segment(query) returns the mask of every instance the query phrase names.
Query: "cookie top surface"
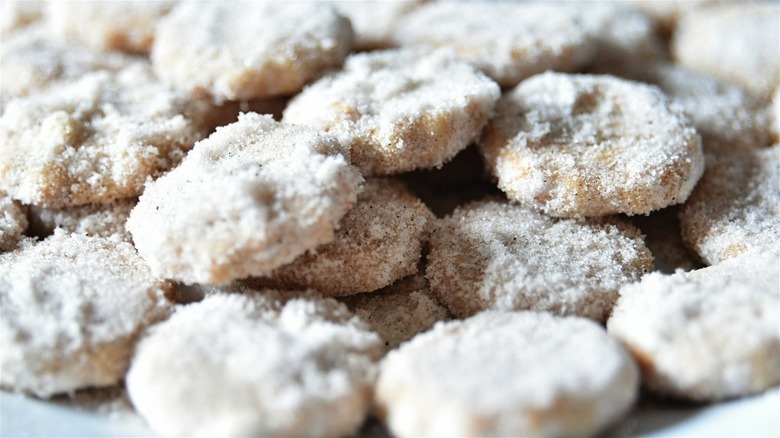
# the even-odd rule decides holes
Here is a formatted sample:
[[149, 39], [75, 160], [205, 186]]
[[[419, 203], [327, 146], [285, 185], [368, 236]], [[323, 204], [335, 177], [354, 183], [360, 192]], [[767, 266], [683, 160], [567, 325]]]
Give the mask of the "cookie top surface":
[[543, 436], [566, 435], [589, 435], [626, 410], [636, 396], [638, 373], [628, 354], [595, 323], [581, 318], [561, 318], [544, 313], [522, 312], [494, 312], [488, 311], [465, 320], [437, 324], [433, 329], [388, 354], [382, 364], [376, 392], [380, 406], [386, 413], [391, 429], [399, 435], [526, 435]]
[[[0, 45], [0, 62], [3, 67], [0, 71], [0, 97], [4, 106], [11, 97], [22, 96], [39, 91], [61, 82], [76, 80], [89, 73], [102, 70], [115, 71], [128, 66], [134, 60], [122, 54], [98, 52], [78, 45], [55, 39], [44, 26], [35, 25], [5, 37]], [[13, 2], [3, 2], [4, 5]]]
[[147, 325], [166, 316], [171, 307], [164, 295], [168, 286], [151, 276], [148, 269], [130, 244], [58, 232], [39, 243], [26, 243], [20, 249], [0, 255], [0, 320], [3, 348], [0, 355], [3, 371], [1, 379], [4, 386], [45, 397], [62, 392], [70, 392], [83, 387], [113, 385], [123, 377], [136, 338]]
[[[780, 382], [780, 296], [777, 285], [780, 277], [780, 256], [764, 254], [757, 257], [747, 254], [714, 267], [669, 276], [653, 273], [644, 277], [641, 282], [623, 287], [620, 298], [608, 323], [609, 332], [627, 346], [637, 359], [643, 370], [645, 384], [655, 391], [690, 400], [713, 401], [759, 392]], [[750, 270], [760, 270], [756, 280]]]
[[307, 125], [334, 135], [343, 143], [351, 147], [353, 163], [367, 175], [395, 174], [418, 168], [428, 168], [438, 166], [449, 160], [475, 140], [486, 123], [499, 96], [499, 88], [494, 82], [472, 67], [456, 58], [452, 52], [446, 50], [432, 51], [421, 49], [401, 49], [351, 55], [342, 70], [320, 79], [291, 100], [284, 112], [284, 122]]
[[497, 115], [488, 125], [481, 146], [488, 168], [498, 180], [498, 186], [512, 199], [557, 217], [598, 216], [617, 213], [642, 214], [685, 201], [703, 172], [704, 162], [699, 136], [678, 105], [670, 101], [658, 88], [609, 76], [560, 74], [548, 72], [528, 79], [502, 98], [496, 109]]
[[347, 0], [345, 1], [332, 1], [333, 6], [343, 15], [350, 20], [355, 34], [355, 51], [386, 48], [393, 45], [393, 35], [395, 27], [404, 20], [406, 15], [421, 5], [426, 0], [400, 0], [365, 2]]
[[141, 1], [79, 2], [48, 2], [46, 12], [47, 24], [55, 36], [76, 41], [99, 50], [115, 50], [140, 54], [148, 54], [154, 41], [155, 27], [160, 19], [172, 9], [176, 2], [172, 0]]
[[631, 79], [655, 84], [665, 93], [682, 106], [691, 123], [702, 136], [703, 151], [710, 153], [726, 153], [736, 150], [748, 150], [764, 147], [770, 144], [770, 116], [765, 109], [765, 102], [757, 98], [735, 85], [672, 63], [657, 62], [620, 70], [618, 75]]
[[79, 79], [57, 85], [37, 94], [9, 101], [0, 119], [0, 188], [16, 199], [37, 205], [59, 207], [106, 201], [139, 195], [147, 177], [156, 176], [174, 166], [202, 134], [201, 130], [190, 117], [192, 101], [189, 96], [171, 90], [157, 81], [147, 64], [139, 62], [117, 72], [101, 71], [86, 74]]
[[698, 9], [684, 15], [678, 24], [671, 47], [674, 58], [680, 63], [696, 71], [714, 76], [741, 86], [760, 98], [768, 100], [772, 92], [780, 83], [780, 57], [777, 49], [780, 45], [780, 28], [777, 24], [780, 19], [780, 5], [773, 2], [756, 2], [748, 4], [731, 4], [727, 3]]
[[230, 435], [294, 436], [318, 434], [333, 436], [350, 434], [359, 426], [368, 408], [374, 363], [381, 351], [380, 339], [342, 305], [331, 299], [318, 298], [313, 294], [281, 294], [270, 291], [245, 291], [241, 293], [215, 294], [200, 302], [182, 307], [165, 323], [157, 325], [139, 344], [127, 380], [130, 397], [136, 407], [157, 431], [167, 435], [192, 435], [201, 436]]
[[400, 46], [414, 45], [451, 48], [464, 60], [478, 67], [504, 87], [511, 87], [526, 78], [546, 70], [568, 70], [576, 68], [589, 60], [593, 52], [594, 45], [585, 28], [578, 20], [576, 9], [561, 5], [541, 4], [491, 4], [489, 8], [477, 3], [435, 2], [421, 7], [414, 11], [396, 28], [395, 39]]
[[270, 116], [247, 113], [240, 116], [237, 122], [220, 128], [208, 138], [196, 144], [180, 166], [148, 185], [127, 223], [136, 246], [155, 274], [189, 283], [227, 283], [234, 279], [265, 275], [308, 250], [334, 239], [338, 222], [354, 203], [363, 180], [358, 171], [348, 163], [347, 153], [335, 139], [307, 128], [275, 122]]
[[160, 78], [174, 86], [210, 94], [217, 98], [231, 100], [247, 100], [295, 93], [322, 71], [341, 64], [352, 46], [353, 34], [349, 21], [338, 14], [328, 4], [313, 2], [263, 2], [193, 2], [179, 3], [158, 25], [151, 57]]
[[680, 210], [680, 222], [683, 241], [707, 263], [713, 264], [748, 251], [756, 249], [770, 250], [777, 245], [780, 238], [780, 144], [767, 148], [746, 152], [709, 157], [705, 173], [690, 198]]
[[486, 309], [550, 311], [557, 314], [586, 316], [598, 320], [605, 320], [622, 284], [637, 280], [645, 272], [652, 270], [652, 256], [645, 246], [642, 235], [636, 228], [619, 218], [583, 219], [556, 219], [517, 205], [492, 201], [482, 201], [460, 207], [451, 215], [437, 222], [432, 234], [426, 274], [435, 295], [456, 316], [465, 317]]
[[432, 214], [399, 180], [374, 178], [367, 180], [355, 204], [341, 220], [334, 240], [300, 256], [294, 261], [277, 269], [267, 279], [260, 279], [261, 283], [289, 289], [312, 288], [328, 296], [339, 296], [372, 291], [388, 286], [397, 280], [417, 272], [417, 266], [421, 256], [423, 242], [427, 240]]

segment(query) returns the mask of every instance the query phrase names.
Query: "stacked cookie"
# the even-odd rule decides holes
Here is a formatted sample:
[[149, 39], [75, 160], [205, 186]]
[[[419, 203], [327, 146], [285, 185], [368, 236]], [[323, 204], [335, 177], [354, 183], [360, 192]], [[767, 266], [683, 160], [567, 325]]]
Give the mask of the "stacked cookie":
[[777, 4], [751, 4], [741, 9], [704, 2], [662, 10], [643, 4], [464, 3], [407, 1], [389, 4], [164, 1], [148, 3], [3, 3], [0, 99], [0, 307], [2, 388], [44, 397], [124, 382], [133, 405], [157, 432], [166, 435], [342, 436], [356, 433], [370, 413], [398, 436], [594, 435], [630, 411], [641, 385], [654, 392], [688, 400], [715, 401], [757, 393], [780, 383], [780, 251], [779, 116]]

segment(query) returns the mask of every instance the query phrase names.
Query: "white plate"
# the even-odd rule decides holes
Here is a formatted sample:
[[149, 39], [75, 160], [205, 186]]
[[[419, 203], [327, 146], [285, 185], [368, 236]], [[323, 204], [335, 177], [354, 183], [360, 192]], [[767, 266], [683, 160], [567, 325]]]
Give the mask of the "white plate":
[[[780, 437], [780, 389], [776, 388], [764, 394], [752, 397], [709, 406], [701, 406], [666, 403], [648, 399], [642, 400], [631, 414], [604, 434], [605, 437], [625, 437], [629, 436], [658, 437]], [[0, 437], [124, 437], [155, 436], [138, 415], [133, 412], [120, 391], [110, 390], [85, 400], [83, 395], [78, 395], [74, 401], [60, 399], [53, 401], [44, 401], [0, 391]]]

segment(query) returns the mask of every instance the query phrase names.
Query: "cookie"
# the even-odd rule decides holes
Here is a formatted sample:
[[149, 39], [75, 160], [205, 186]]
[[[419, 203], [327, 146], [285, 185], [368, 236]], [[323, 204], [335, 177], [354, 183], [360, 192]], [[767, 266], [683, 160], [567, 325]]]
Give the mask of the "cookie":
[[15, 248], [18, 242], [23, 238], [24, 234], [28, 227], [28, 221], [26, 216], [27, 208], [21, 204], [0, 192], [0, 252], [7, 251]]
[[374, 331], [380, 335], [385, 342], [385, 349], [391, 350], [429, 329], [438, 321], [444, 321], [451, 318], [447, 309], [441, 305], [431, 291], [422, 273], [418, 273], [402, 279], [387, 287], [371, 293], [365, 293], [341, 298], [340, 302], [344, 303]]
[[748, 152], [709, 157], [705, 173], [691, 197], [682, 207], [679, 215], [683, 241], [708, 264], [713, 264], [752, 250], [770, 250], [776, 246], [780, 237], [780, 144], [771, 147]]
[[563, 318], [543, 313], [490, 311], [465, 320], [440, 324], [389, 354], [382, 363], [375, 396], [380, 412], [395, 436], [592, 436], [626, 412], [637, 396], [638, 372], [629, 355], [598, 325], [585, 319], [573, 317]]
[[400, 181], [389, 179], [368, 179], [355, 204], [341, 220], [334, 240], [300, 256], [290, 263], [276, 269], [270, 276], [252, 281], [254, 285], [287, 289], [314, 289], [327, 296], [342, 296], [374, 291], [390, 285], [397, 280], [417, 272], [417, 267], [421, 257], [423, 243], [427, 240], [432, 214], [419, 199], [412, 195]]
[[688, 69], [672, 63], [658, 62], [616, 70], [616, 74], [629, 79], [656, 84], [667, 95], [682, 106], [685, 113], [702, 138], [703, 149], [706, 153], [721, 154], [739, 150], [749, 150], [767, 146], [771, 143], [770, 130], [770, 116], [765, 108], [765, 103], [737, 86]]
[[224, 100], [246, 100], [293, 94], [325, 70], [340, 65], [352, 47], [353, 33], [349, 21], [326, 4], [314, 2], [202, 2], [180, 3], [158, 25], [151, 57], [158, 76], [171, 85], [196, 92], [203, 92]]
[[704, 162], [699, 135], [689, 123], [680, 106], [670, 101], [658, 88], [609, 76], [564, 74], [548, 72], [526, 80], [502, 98], [497, 107], [497, 116], [489, 123], [480, 146], [489, 170], [497, 179], [499, 188], [511, 199], [557, 217], [584, 217], [623, 213], [630, 215], [643, 214], [685, 201], [704, 170]]
[[[43, 26], [34, 25], [4, 37], [0, 49], [0, 102], [3, 108], [11, 98], [29, 95], [63, 82], [71, 82], [79, 79], [86, 74], [101, 70], [116, 71], [126, 67], [133, 62], [128, 56], [112, 53], [103, 53], [52, 38], [50, 32]], [[3, 6], [11, 2], [2, 2]]]
[[614, 1], [591, 1], [587, 2], [574, 2], [574, 6], [578, 13], [578, 19], [587, 32], [595, 47], [594, 53], [588, 64], [590, 68], [620, 65], [635, 65], [647, 63], [654, 59], [662, 59], [666, 56], [664, 44], [657, 35], [655, 23], [643, 13], [631, 6]]
[[307, 294], [295, 296], [277, 294], [271, 291], [253, 292], [245, 290], [237, 294], [219, 294], [181, 308], [168, 320], [154, 327], [138, 345], [126, 381], [129, 394], [134, 406], [157, 432], [168, 436], [345, 436], [357, 430], [367, 414], [374, 375], [374, 362], [381, 353], [381, 340], [343, 306], [334, 300]]
[[3, 347], [0, 351], [0, 384], [5, 388], [44, 397], [88, 387], [114, 385], [124, 377], [136, 340], [147, 326], [167, 316], [171, 306], [165, 297], [166, 284], [154, 278], [130, 244], [59, 232], [39, 243], [24, 243], [20, 249], [0, 255], [0, 335]]
[[552, 218], [524, 207], [498, 201], [482, 201], [460, 207], [450, 216], [436, 222], [431, 236], [426, 275], [432, 291], [455, 317], [467, 317], [484, 310], [524, 310], [547, 311], [555, 314], [584, 316], [599, 321], [605, 321], [622, 285], [638, 280], [644, 272], [652, 271], [652, 255], [645, 245], [641, 233], [626, 221], [616, 218], [587, 219], [562, 219]]
[[439, 167], [476, 139], [485, 125], [500, 94], [496, 84], [472, 67], [460, 61], [449, 51], [410, 50], [406, 49], [364, 53], [350, 56], [345, 63], [344, 69], [320, 79], [290, 101], [282, 116], [284, 122], [309, 126], [330, 133], [351, 149], [353, 163], [366, 175], [384, 175], [400, 173], [419, 168]]
[[36, 206], [30, 206], [28, 215], [30, 223], [30, 233], [34, 235], [44, 237], [52, 234], [56, 228], [60, 228], [69, 233], [83, 234], [89, 236], [112, 238], [126, 241], [132, 243], [132, 239], [125, 227], [126, 222], [130, 212], [137, 202], [137, 198], [127, 198], [113, 201], [106, 204], [89, 204], [81, 206], [56, 209]]
[[46, 11], [47, 24], [55, 36], [62, 39], [71, 40], [98, 50], [114, 50], [140, 54], [149, 54], [154, 40], [155, 27], [159, 20], [173, 8], [175, 1], [164, 0], [144, 1], [135, 1], [125, 0], [106, 2], [49, 2]]
[[175, 92], [156, 81], [147, 63], [138, 63], [117, 72], [100, 71], [84, 75], [80, 79], [54, 86], [37, 94], [9, 101], [0, 120], [0, 190], [25, 203], [55, 208], [105, 202], [116, 199], [140, 195], [147, 178], [158, 176], [177, 164], [185, 153], [203, 133], [190, 114], [192, 99], [185, 94]]
[[693, 70], [737, 84], [760, 98], [768, 100], [772, 92], [780, 83], [780, 57], [777, 52], [780, 45], [780, 5], [773, 2], [758, 2], [746, 4], [730, 4], [726, 3], [699, 9], [685, 15], [678, 24], [672, 43], [672, 52], [677, 62]]
[[757, 393], [780, 383], [780, 299], [777, 282], [780, 272], [780, 255], [770, 253], [762, 254], [748, 253], [714, 266], [685, 274], [681, 272], [668, 276], [656, 273], [645, 276], [640, 283], [629, 285], [621, 289], [621, 296], [608, 323], [609, 332], [620, 340], [639, 362], [645, 386], [656, 392], [684, 399], [699, 401], [715, 401]]
[[595, 47], [586, 29], [580, 22], [575, 8], [559, 4], [492, 4], [488, 8], [484, 3], [434, 2], [415, 9], [396, 29], [394, 39], [399, 46], [447, 47], [455, 51], [460, 58], [476, 66], [504, 87], [511, 87], [528, 77], [547, 70], [568, 71], [576, 69], [589, 61]]
[[129, 217], [127, 227], [141, 256], [146, 260], [154, 274], [187, 283], [207, 283], [224, 284], [239, 278], [266, 275], [305, 252], [333, 240], [339, 221], [355, 202], [362, 179], [358, 170], [349, 164], [348, 154], [335, 139], [306, 128], [276, 122], [270, 117], [246, 112], [235, 123], [219, 128], [211, 136], [195, 145], [180, 166], [148, 185]]

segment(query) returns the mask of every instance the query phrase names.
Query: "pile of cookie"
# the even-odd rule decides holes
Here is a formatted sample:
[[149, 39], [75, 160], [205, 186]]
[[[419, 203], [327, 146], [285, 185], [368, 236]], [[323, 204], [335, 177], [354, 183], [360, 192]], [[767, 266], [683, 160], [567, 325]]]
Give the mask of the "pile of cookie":
[[373, 415], [397, 436], [588, 436], [600, 432], [630, 411], [642, 388], [675, 399], [712, 402], [758, 393], [780, 383], [780, 8], [777, 3], [665, 2], [544, 3], [408, 2], [3, 2], [0, 53], [0, 386], [44, 398], [102, 386], [125, 385], [133, 405], [155, 431], [168, 436], [341, 436], [353, 434]]

